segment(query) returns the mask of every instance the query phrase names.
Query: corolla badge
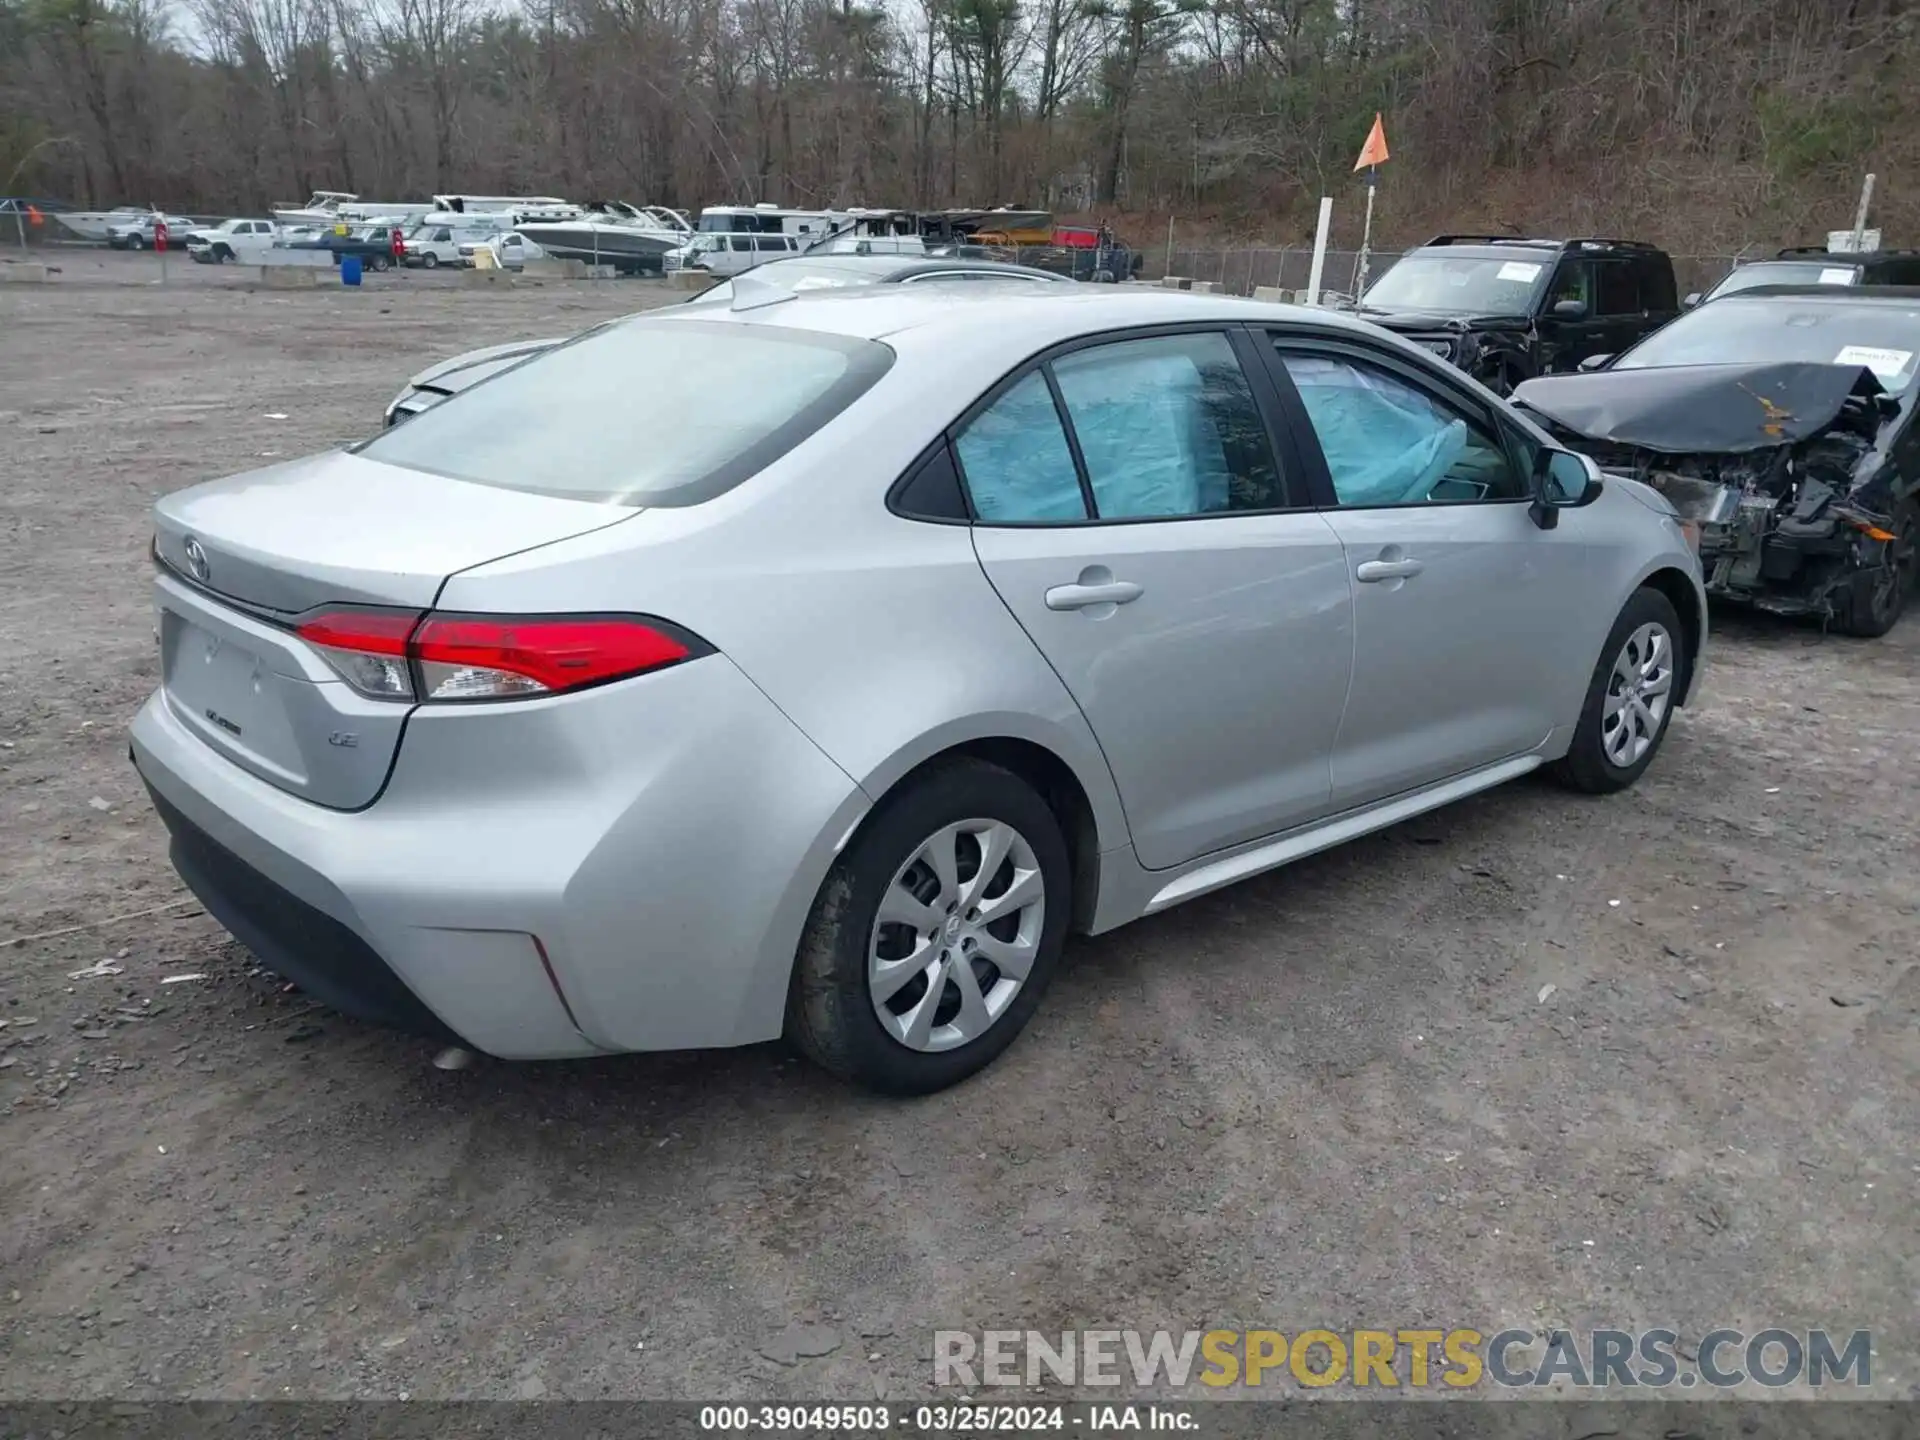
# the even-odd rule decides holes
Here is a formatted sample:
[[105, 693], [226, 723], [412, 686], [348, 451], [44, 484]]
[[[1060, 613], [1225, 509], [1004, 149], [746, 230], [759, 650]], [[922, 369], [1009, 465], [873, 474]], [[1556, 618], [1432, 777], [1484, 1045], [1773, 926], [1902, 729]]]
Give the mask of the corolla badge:
[[194, 578], [204, 583], [208, 580], [210, 571], [208, 559], [203, 547], [196, 538], [188, 537], [184, 544], [184, 553], [190, 572]]

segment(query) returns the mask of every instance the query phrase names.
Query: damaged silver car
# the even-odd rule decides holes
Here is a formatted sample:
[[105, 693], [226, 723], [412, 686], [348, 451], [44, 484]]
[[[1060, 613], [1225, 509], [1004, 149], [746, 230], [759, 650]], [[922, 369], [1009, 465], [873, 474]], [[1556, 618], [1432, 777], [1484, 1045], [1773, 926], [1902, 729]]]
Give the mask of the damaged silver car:
[[1685, 315], [1620, 355], [1586, 362], [1579, 374], [1536, 378], [1519, 386], [1512, 400], [1607, 469], [1632, 475], [1662, 491], [1695, 533], [1709, 592], [1780, 614], [1816, 616], [1851, 636], [1880, 637], [1895, 624], [1915, 589], [1920, 543], [1920, 428], [1913, 423], [1920, 356], [1920, 288], [1812, 286], [1766, 286], [1733, 294]]

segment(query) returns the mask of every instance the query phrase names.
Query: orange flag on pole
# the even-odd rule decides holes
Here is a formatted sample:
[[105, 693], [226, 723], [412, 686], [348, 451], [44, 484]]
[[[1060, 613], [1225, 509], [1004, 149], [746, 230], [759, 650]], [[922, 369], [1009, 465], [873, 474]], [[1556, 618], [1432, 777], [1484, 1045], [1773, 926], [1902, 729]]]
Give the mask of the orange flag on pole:
[[1357, 171], [1375, 166], [1390, 159], [1381, 113], [1377, 112], [1371, 131], [1353, 168]]
[[27, 207], [28, 224], [33, 227], [41, 227], [44, 222], [42, 213], [34, 206], [30, 204]]

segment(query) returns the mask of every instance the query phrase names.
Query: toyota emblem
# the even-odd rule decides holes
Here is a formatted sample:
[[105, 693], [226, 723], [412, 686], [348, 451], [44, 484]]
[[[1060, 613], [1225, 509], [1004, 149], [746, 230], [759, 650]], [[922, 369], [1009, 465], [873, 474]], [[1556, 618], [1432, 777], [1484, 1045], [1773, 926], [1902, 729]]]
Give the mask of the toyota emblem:
[[209, 579], [209, 564], [205, 551], [197, 539], [188, 536], [184, 545], [184, 552], [192, 577], [204, 583]]

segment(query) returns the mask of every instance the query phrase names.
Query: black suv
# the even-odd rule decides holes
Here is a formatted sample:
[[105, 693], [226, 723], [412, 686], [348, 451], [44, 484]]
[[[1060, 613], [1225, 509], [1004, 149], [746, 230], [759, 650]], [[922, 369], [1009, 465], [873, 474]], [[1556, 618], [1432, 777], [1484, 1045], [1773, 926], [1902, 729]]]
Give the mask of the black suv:
[[1652, 245], [1616, 239], [1523, 239], [1489, 236], [1443, 235], [1406, 254], [1364, 294], [1357, 313], [1440, 355], [1502, 394], [1535, 375], [1575, 370], [1588, 357], [1616, 354], [1674, 318], [1680, 312], [1670, 257]]
[[1689, 294], [1684, 302], [1687, 309], [1728, 294], [1763, 286], [1816, 284], [1856, 286], [1867, 285], [1920, 286], [1920, 252], [1912, 249], [1864, 252], [1833, 252], [1821, 247], [1796, 247], [1780, 250], [1774, 258], [1738, 265], [1704, 294]]

